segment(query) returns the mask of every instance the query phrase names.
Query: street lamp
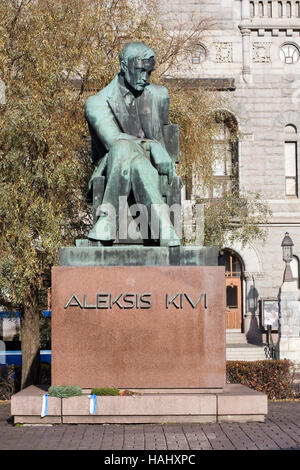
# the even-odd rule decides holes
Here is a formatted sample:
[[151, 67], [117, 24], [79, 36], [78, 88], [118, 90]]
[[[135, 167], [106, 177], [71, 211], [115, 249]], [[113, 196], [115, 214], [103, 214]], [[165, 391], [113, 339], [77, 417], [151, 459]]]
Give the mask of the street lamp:
[[293, 256], [293, 247], [294, 245], [292, 240], [288, 232], [286, 232], [281, 245], [282, 246], [283, 260], [285, 261], [286, 265], [285, 271], [284, 274], [283, 282], [290, 282], [294, 281], [292, 271], [290, 265], [291, 260], [292, 262]]

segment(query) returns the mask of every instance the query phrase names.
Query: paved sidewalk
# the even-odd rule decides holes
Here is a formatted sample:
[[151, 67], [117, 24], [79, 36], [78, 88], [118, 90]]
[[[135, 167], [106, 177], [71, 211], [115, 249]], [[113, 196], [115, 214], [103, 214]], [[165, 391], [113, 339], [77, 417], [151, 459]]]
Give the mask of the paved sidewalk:
[[241, 424], [237, 423], [215, 424], [152, 425], [148, 424], [142, 425], [64, 425], [42, 426], [12, 426], [10, 418], [10, 404], [0, 404], [0, 450], [92, 450], [96, 449], [109, 450], [170, 450], [174, 451], [195, 450], [300, 450], [300, 401], [296, 402], [269, 402], [269, 413], [265, 423], [249, 423]]

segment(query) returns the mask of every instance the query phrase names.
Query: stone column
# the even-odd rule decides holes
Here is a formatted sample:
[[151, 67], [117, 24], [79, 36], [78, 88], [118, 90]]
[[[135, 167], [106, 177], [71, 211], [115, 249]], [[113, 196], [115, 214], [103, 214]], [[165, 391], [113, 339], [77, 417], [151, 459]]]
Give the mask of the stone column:
[[278, 0], [273, 0], [272, 3], [272, 18], [278, 18], [279, 16], [278, 7], [279, 9]]
[[242, 20], [251, 18], [250, 17], [250, 5], [249, 0], [242, 0]]
[[251, 73], [250, 46], [250, 37], [251, 31], [250, 29], [242, 28], [241, 31], [242, 36], [243, 58], [243, 69], [242, 67], [243, 78], [246, 83], [249, 83], [251, 79]]
[[254, 0], [254, 14], [253, 16], [254, 18], [259, 16], [258, 3], [258, 1], [256, 0], [256, 1]]
[[300, 368], [300, 308], [299, 291], [294, 282], [284, 282], [280, 291], [280, 307], [281, 311], [280, 328], [280, 359], [289, 359], [295, 363]]
[[287, 17], [287, 6], [286, 1], [282, 1], [282, 17], [285, 18]]

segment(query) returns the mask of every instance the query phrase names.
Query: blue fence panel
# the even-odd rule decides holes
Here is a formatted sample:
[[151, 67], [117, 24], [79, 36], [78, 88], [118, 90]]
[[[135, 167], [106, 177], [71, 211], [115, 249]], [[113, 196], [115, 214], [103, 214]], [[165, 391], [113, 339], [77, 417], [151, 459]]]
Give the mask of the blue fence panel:
[[11, 312], [1, 311], [0, 314], [0, 318], [13, 318], [18, 317], [19, 319], [20, 315], [19, 312]]
[[[0, 365], [5, 364], [9, 365], [14, 364], [18, 365], [22, 364], [22, 351], [0, 351]], [[40, 353], [40, 360], [41, 362], [45, 362], [51, 364], [51, 350], [41, 350]]]
[[[12, 312], [0, 311], [0, 318], [9, 318], [20, 317], [20, 313], [18, 312]], [[47, 317], [51, 317], [52, 315], [52, 311], [50, 310], [44, 310], [43, 312], [43, 316]]]

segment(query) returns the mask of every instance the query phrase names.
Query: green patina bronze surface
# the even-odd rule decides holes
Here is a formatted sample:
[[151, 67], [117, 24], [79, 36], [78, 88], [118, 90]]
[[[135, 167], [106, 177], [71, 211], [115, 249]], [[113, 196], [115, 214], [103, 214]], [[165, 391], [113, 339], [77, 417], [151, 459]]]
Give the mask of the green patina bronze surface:
[[218, 248], [214, 246], [210, 247], [189, 246], [187, 247], [182, 246], [170, 247], [150, 247], [129, 245], [125, 246], [100, 246], [98, 247], [88, 246], [88, 240], [77, 240], [77, 247], [61, 247], [59, 253], [59, 265], [62, 266], [162, 266], [218, 266]]
[[[176, 176], [175, 166], [178, 156], [176, 150], [176, 130], [169, 120], [169, 97], [166, 87], [148, 83], [149, 76], [154, 68], [156, 59], [155, 53], [143, 43], [129, 43], [120, 51], [120, 72], [107, 87], [88, 99], [85, 106], [85, 113], [92, 139], [92, 159], [95, 169], [89, 183], [87, 199], [92, 203], [93, 191], [93, 181], [98, 177], [105, 176], [105, 186], [102, 201], [102, 212], [88, 236], [89, 240], [96, 240], [107, 242], [114, 240], [110, 214], [105, 212], [105, 207], [111, 205], [115, 208], [118, 221], [119, 213], [119, 196], [134, 196], [134, 202], [144, 204], [149, 214], [152, 207], [165, 203], [161, 193], [161, 176], [170, 184]], [[168, 218], [160, 212], [156, 214], [159, 219], [160, 229], [159, 237], [160, 246], [178, 246], [181, 242]], [[170, 233], [169, 237], [164, 239], [162, 233]]]

